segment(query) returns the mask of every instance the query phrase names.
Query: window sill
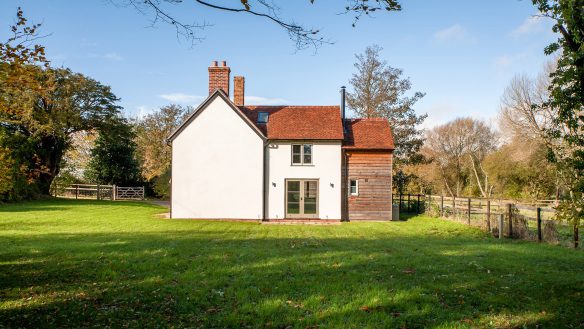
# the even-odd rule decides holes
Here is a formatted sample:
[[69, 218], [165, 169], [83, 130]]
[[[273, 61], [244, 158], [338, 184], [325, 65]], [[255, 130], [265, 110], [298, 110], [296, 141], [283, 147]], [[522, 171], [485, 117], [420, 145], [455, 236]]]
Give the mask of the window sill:
[[291, 164], [291, 167], [313, 167], [316, 165], [312, 164]]

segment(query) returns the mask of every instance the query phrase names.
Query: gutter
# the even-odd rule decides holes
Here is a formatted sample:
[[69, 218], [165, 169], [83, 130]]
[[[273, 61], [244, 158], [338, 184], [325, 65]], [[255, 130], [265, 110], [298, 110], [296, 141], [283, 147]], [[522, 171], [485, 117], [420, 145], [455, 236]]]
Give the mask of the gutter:
[[269, 140], [266, 139], [263, 144], [263, 153], [262, 184], [262, 221], [267, 221], [267, 213], [266, 209], [267, 203], [267, 190], [266, 186], [267, 182], [267, 152], [269, 144]]

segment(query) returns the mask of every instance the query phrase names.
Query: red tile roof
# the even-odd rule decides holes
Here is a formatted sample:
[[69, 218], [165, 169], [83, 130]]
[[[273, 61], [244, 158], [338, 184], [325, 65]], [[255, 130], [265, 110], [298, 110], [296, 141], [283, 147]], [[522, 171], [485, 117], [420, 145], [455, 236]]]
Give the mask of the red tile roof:
[[388, 121], [386, 119], [376, 118], [372, 118], [368, 119], [346, 119], [347, 136], [343, 144], [343, 148], [349, 149], [392, 150], [395, 148], [390, 126]]
[[[325, 140], [343, 140], [343, 132], [339, 106], [239, 106], [243, 113], [270, 139], [293, 140], [304, 139], [308, 140], [312, 139]], [[257, 117], [259, 112], [265, 112], [269, 113], [268, 124], [257, 124]]]

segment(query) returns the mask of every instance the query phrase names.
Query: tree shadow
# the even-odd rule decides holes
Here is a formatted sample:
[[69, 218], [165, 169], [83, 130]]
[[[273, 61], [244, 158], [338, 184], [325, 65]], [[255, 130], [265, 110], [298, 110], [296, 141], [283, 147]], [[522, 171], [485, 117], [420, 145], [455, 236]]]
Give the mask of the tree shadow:
[[513, 242], [497, 243], [481, 234], [456, 237], [445, 231], [429, 229], [421, 242], [420, 235], [390, 234], [380, 225], [393, 225], [398, 223], [348, 224], [348, 233], [328, 227], [272, 227], [223, 223], [194, 223], [178, 230], [161, 230], [150, 233], [121, 233], [45, 234], [33, 238], [0, 235], [0, 242], [7, 247], [0, 250], [0, 316], [2, 324], [11, 327], [161, 326], [194, 327], [292, 327], [304, 328], [318, 325], [329, 327], [432, 327], [437, 326], [480, 327], [494, 321], [510, 327], [521, 326], [565, 327], [583, 325], [584, 279], [581, 274], [584, 263], [581, 253]]

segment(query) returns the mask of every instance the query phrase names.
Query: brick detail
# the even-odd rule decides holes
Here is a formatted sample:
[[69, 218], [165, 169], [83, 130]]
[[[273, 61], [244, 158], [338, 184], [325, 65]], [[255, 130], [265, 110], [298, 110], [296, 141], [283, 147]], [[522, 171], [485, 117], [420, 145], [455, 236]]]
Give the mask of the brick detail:
[[209, 94], [211, 94], [217, 89], [221, 89], [225, 92], [227, 96], [229, 96], [230, 78], [230, 68], [227, 66], [225, 61], [222, 62], [220, 67], [217, 65], [217, 61], [213, 61], [211, 65], [208, 69], [209, 73]]
[[234, 94], [233, 99], [235, 104], [239, 106], [243, 106], [244, 105], [245, 83], [245, 78], [242, 76], [234, 76]]

